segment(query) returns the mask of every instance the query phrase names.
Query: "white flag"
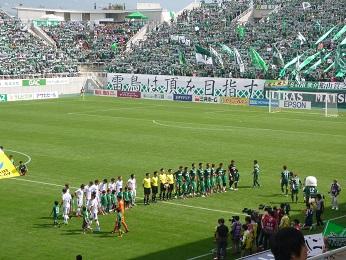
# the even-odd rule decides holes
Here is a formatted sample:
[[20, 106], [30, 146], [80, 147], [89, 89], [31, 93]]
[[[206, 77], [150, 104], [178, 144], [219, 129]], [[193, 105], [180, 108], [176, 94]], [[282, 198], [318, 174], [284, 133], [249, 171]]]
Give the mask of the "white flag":
[[312, 5], [308, 2], [304, 2], [302, 3], [303, 9], [304, 10], [309, 9], [311, 6]]
[[221, 54], [218, 53], [215, 49], [210, 46], [210, 51], [218, 60], [222, 67], [224, 67], [224, 66]]
[[234, 50], [236, 57], [237, 64], [239, 65], [240, 72], [243, 73], [245, 72], [245, 66], [242, 60], [238, 50], [235, 47]]
[[299, 32], [298, 33], [297, 39], [300, 40], [300, 45], [302, 45], [307, 41], [305, 37]]

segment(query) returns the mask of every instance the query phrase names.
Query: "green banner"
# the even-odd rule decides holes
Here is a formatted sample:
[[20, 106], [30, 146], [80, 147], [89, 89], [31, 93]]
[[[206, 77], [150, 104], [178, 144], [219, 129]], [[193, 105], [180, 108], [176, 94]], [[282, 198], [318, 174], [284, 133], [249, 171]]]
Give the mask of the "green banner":
[[346, 91], [346, 87], [345, 83], [341, 82], [310, 82], [308, 81], [299, 83], [295, 81], [281, 80], [266, 80], [264, 86], [265, 89], [270, 90], [296, 91], [315, 92], [330, 92], [345, 93]]
[[46, 86], [46, 79], [29, 79], [27, 80], [22, 80], [22, 85], [23, 87], [36, 86]]
[[337, 237], [342, 237], [346, 235], [346, 228], [335, 223], [331, 221], [328, 221], [324, 229], [323, 234], [324, 237], [330, 237], [328, 236]]
[[7, 94], [0, 94], [0, 102], [7, 102]]

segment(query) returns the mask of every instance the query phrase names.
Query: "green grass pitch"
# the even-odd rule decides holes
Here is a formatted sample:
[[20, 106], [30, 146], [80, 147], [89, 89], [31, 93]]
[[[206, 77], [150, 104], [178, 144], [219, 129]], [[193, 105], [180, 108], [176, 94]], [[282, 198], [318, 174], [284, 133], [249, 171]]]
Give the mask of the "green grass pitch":
[[[269, 115], [267, 108], [243, 107], [221, 105], [142, 100], [121, 99], [88, 96], [84, 102], [75, 97], [49, 101], [0, 103], [0, 143], [5, 149], [25, 153], [33, 159], [28, 166], [30, 171], [28, 176], [14, 179], [0, 180], [0, 259], [74, 259], [77, 254], [82, 254], [85, 259], [187, 259], [208, 253], [214, 246], [212, 238], [217, 219], [221, 217], [228, 218], [241, 212], [244, 207], [257, 208], [260, 203], [276, 205], [290, 199], [280, 194], [279, 175], [282, 165], [286, 164], [303, 179], [309, 175], [317, 176], [319, 190], [326, 195], [326, 210], [324, 220], [346, 215], [346, 193], [341, 191], [339, 211], [331, 211], [327, 192], [333, 179], [337, 178], [343, 188], [345, 174], [346, 122], [345, 117], [329, 118], [314, 114], [281, 112]], [[81, 230], [81, 220], [73, 218], [68, 226], [53, 228], [49, 215], [54, 201], [61, 198], [61, 187], [42, 183], [61, 185], [68, 182], [73, 188], [91, 180], [115, 177], [121, 175], [127, 180], [130, 173], [135, 173], [140, 184], [146, 172], [152, 172], [162, 167], [176, 169], [179, 165], [190, 166], [192, 162], [208, 162], [228, 164], [232, 158], [236, 161], [241, 174], [239, 191], [215, 195], [209, 198], [198, 198], [160, 203], [146, 207], [141, 204], [125, 213], [130, 231], [120, 239], [110, 234], [115, 219], [113, 215], [100, 216], [101, 233], [82, 235]], [[258, 159], [261, 169], [261, 189], [250, 189], [253, 159]], [[303, 221], [302, 210], [304, 206], [300, 193], [300, 203], [292, 205], [292, 214]], [[8, 151], [15, 156], [16, 162], [28, 159], [23, 155]], [[138, 188], [138, 196], [142, 197], [142, 188]], [[346, 219], [340, 218], [338, 222], [346, 224]], [[211, 259], [209, 255], [199, 259]]]

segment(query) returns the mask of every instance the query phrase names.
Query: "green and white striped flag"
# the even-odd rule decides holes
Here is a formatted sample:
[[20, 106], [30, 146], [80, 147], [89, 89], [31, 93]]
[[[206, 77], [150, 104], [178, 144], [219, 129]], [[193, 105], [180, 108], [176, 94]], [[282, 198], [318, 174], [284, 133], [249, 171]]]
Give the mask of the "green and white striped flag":
[[259, 69], [264, 70], [262, 71], [267, 71], [268, 69], [268, 65], [266, 63], [256, 50], [252, 48], [250, 48], [250, 57], [254, 66]]
[[317, 45], [329, 36], [329, 34], [337, 27], [335, 26], [333, 27], [322, 36], [315, 42], [315, 45]]
[[224, 65], [223, 60], [221, 54], [218, 53], [215, 49], [210, 46], [210, 51], [213, 56], [216, 57], [220, 64], [221, 64], [222, 68], [224, 68]]
[[307, 58], [299, 65], [298, 70], [299, 71], [309, 64], [319, 55], [320, 55], [320, 51], [312, 55]]
[[281, 53], [277, 48], [275, 45], [273, 48], [273, 64], [278, 66], [282, 66], [284, 65], [284, 61]]
[[198, 45], [195, 46], [196, 52], [196, 59], [197, 63], [200, 63], [212, 65], [213, 63], [212, 56], [209, 50], [205, 49], [202, 47]]
[[344, 25], [342, 29], [337, 33], [335, 35], [332, 40], [335, 41], [339, 39], [346, 31], [346, 25]]
[[224, 44], [220, 44], [220, 46], [223, 52], [227, 53], [228, 54], [230, 58], [234, 58], [235, 54], [233, 50], [226, 45]]
[[236, 56], [236, 61], [239, 66], [240, 72], [243, 73], [245, 72], [245, 66], [240, 55], [239, 50], [238, 52], [237, 48], [234, 48], [235, 58]]

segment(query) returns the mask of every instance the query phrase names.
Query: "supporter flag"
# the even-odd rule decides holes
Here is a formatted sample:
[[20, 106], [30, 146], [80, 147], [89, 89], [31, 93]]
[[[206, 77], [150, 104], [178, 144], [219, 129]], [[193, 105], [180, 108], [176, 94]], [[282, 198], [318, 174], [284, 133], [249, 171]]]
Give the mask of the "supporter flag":
[[303, 73], [305, 74], [309, 74], [317, 69], [318, 65], [319, 66], [328, 59], [329, 56], [331, 56], [331, 53], [326, 54], [322, 59], [320, 59], [316, 62], [308, 69]]
[[335, 62], [334, 61], [331, 65], [326, 68], [323, 72], [325, 73], [329, 72], [329, 70], [333, 68], [335, 66]]
[[346, 38], [339, 44], [341, 45], [345, 45], [346, 43]]
[[273, 48], [273, 64], [278, 66], [282, 66], [284, 65], [284, 61], [281, 53], [276, 47], [275, 45]]
[[346, 73], [346, 45], [344, 46], [338, 46], [337, 51], [336, 49], [335, 62], [336, 76], [339, 77], [343, 77]]
[[198, 45], [196, 45], [196, 59], [197, 63], [209, 64], [212, 65], [213, 63], [212, 56], [209, 50], [205, 49], [202, 47]]
[[310, 56], [303, 61], [298, 67], [298, 71], [299, 71], [305, 67], [309, 64], [317, 57], [320, 55], [320, 51]]
[[346, 23], [341, 30], [337, 33], [335, 35], [332, 40], [335, 41], [339, 39], [346, 31]]
[[181, 50], [178, 50], [179, 54], [179, 61], [180, 65], [185, 65], [186, 64], [186, 60], [185, 55]]
[[216, 57], [220, 64], [221, 64], [222, 68], [224, 68], [224, 65], [223, 60], [221, 54], [218, 53], [215, 49], [210, 46], [210, 51], [213, 56]]
[[240, 72], [243, 73], [245, 72], [245, 66], [240, 55], [239, 51], [235, 48], [234, 47], [234, 52], [236, 57], [236, 61], [239, 66]]
[[245, 34], [245, 27], [239, 24], [236, 29], [237, 34], [240, 40], [242, 40], [244, 38]]
[[227, 45], [223, 44], [220, 45], [220, 46], [223, 52], [224, 52], [228, 54], [230, 58], [234, 58], [235, 53], [233, 53], [235, 52], [231, 50], [233, 49], [230, 49]]
[[305, 37], [299, 32], [298, 33], [297, 39], [300, 40], [300, 45], [302, 45], [307, 41]]
[[20, 176], [20, 175], [13, 164], [12, 163], [8, 158], [4, 152], [0, 148], [0, 179], [10, 178]]
[[303, 2], [302, 4], [303, 10], [305, 10], [311, 8], [311, 4], [308, 2]]
[[169, 12], [171, 20], [174, 20], [175, 18], [175, 13], [171, 11], [170, 10], [170, 14]]
[[259, 69], [264, 70], [262, 71], [267, 71], [268, 69], [268, 65], [266, 63], [256, 50], [252, 48], [250, 48], [250, 57], [254, 66]]
[[113, 42], [111, 46], [111, 48], [113, 52], [116, 52], [118, 48], [118, 44], [115, 42]]
[[286, 64], [280, 72], [279, 77], [280, 75], [280, 78], [284, 77], [286, 73], [287, 68], [288, 68], [293, 65], [297, 63], [299, 60], [299, 58], [303, 55], [300, 55], [298, 56]]
[[315, 45], [317, 45], [328, 37], [331, 32], [337, 27], [335, 26], [333, 27], [327, 32], [318, 39], [315, 43]]

